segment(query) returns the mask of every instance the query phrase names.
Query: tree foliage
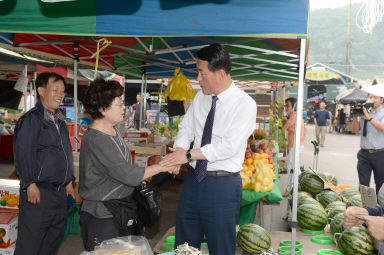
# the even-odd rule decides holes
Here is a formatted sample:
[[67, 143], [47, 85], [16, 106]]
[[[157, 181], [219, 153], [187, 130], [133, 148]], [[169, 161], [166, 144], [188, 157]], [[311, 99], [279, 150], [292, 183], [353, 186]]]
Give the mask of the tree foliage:
[[[347, 35], [348, 13], [348, 6], [339, 8], [314, 10], [310, 12], [309, 27], [310, 44], [309, 49], [309, 64], [320, 62], [345, 73], [346, 56], [347, 48], [346, 49]], [[384, 20], [376, 25], [372, 34], [365, 34], [356, 24], [356, 16], [361, 4], [354, 4], [352, 7], [351, 32], [351, 60], [352, 64], [351, 71], [351, 76], [360, 79], [372, 79], [377, 76], [384, 76]]]

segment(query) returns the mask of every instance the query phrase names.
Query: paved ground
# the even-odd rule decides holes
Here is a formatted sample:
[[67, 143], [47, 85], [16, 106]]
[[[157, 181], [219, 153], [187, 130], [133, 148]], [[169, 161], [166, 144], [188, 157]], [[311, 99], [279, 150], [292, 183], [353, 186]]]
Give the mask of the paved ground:
[[[320, 148], [318, 163], [318, 170], [328, 172], [336, 175], [340, 183], [349, 184], [357, 188], [358, 182], [356, 168], [357, 160], [356, 155], [359, 148], [359, 135], [335, 134], [326, 134], [325, 148]], [[154, 247], [168, 229], [174, 225], [176, 209], [182, 184], [181, 180], [171, 179], [168, 182], [158, 187], [163, 195], [163, 200], [162, 215], [158, 224], [147, 231], [147, 237], [151, 246]], [[286, 216], [287, 208], [287, 201], [285, 199], [278, 204], [263, 206], [263, 225], [267, 230], [276, 231], [285, 231], [289, 228], [286, 222], [283, 218]], [[306, 125], [305, 136], [305, 149], [302, 155], [301, 164], [305, 167], [313, 166], [313, 145], [309, 142], [315, 139], [314, 130], [314, 125]], [[61, 245], [58, 255], [69, 255], [78, 254], [83, 250], [80, 235], [69, 235], [68, 239]], [[0, 178], [7, 178], [13, 167], [12, 159], [0, 160]], [[287, 183], [287, 175], [284, 174], [280, 176], [280, 188], [283, 191]]]

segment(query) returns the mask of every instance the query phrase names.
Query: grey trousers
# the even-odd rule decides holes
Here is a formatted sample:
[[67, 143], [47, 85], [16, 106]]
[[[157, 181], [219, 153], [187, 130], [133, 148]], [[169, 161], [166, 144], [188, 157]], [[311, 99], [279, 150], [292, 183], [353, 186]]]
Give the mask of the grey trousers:
[[317, 124], [315, 129], [316, 135], [316, 139], [318, 143], [319, 141], [320, 146], [323, 146], [324, 145], [326, 129], [327, 129], [327, 126], [319, 126]]

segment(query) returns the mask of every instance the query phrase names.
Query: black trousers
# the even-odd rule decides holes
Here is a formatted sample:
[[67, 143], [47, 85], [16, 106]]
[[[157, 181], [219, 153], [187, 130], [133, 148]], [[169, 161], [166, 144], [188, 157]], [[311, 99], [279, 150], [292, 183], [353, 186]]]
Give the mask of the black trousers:
[[357, 167], [359, 179], [359, 183], [362, 185], [369, 186], [372, 170], [374, 174], [374, 178], [376, 186], [376, 195], [384, 182], [384, 151], [374, 152], [376, 153], [370, 153], [367, 151], [360, 149], [357, 155], [358, 160]]
[[119, 237], [119, 228], [115, 224], [113, 218], [99, 218], [95, 217], [89, 213], [84, 211], [80, 211], [80, 217], [81, 233], [85, 250], [88, 251], [93, 251], [95, 247], [104, 241], [109, 239]]
[[17, 241], [14, 255], [51, 255], [56, 253], [64, 233], [67, 216], [67, 196], [64, 188], [57, 190], [51, 190], [40, 188], [40, 204], [32, 204], [27, 201], [27, 193], [20, 190], [20, 198]]

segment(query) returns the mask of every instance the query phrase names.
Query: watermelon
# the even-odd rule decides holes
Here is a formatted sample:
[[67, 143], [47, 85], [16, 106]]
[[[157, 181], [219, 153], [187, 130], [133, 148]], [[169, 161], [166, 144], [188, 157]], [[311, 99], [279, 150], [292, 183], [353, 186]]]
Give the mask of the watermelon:
[[328, 219], [331, 220], [335, 217], [334, 216], [340, 213], [344, 213], [346, 209], [346, 206], [344, 205], [339, 205], [341, 206], [334, 207], [330, 209], [327, 213]]
[[304, 204], [299, 207], [298, 206], [297, 217], [298, 223], [302, 228], [312, 230], [323, 230], [327, 223], [328, 222], [327, 215], [324, 209], [321, 205], [315, 204]]
[[336, 177], [336, 176], [333, 175], [329, 173], [323, 172], [318, 172], [318, 175], [322, 178], [327, 182], [334, 184], [336, 186], [338, 186], [338, 181]]
[[241, 226], [237, 234], [237, 244], [245, 251], [249, 253], [254, 253], [258, 254], [269, 249], [271, 245], [271, 238], [269, 233], [263, 228], [256, 224], [249, 223], [251, 224], [246, 224]]
[[361, 196], [360, 194], [352, 196], [347, 202], [346, 205], [347, 209], [349, 206], [353, 206], [362, 207], [362, 203]]
[[304, 204], [313, 204], [321, 206], [321, 205], [318, 201], [313, 198], [309, 197], [301, 197], [303, 198], [299, 198], [297, 203], [297, 207], [298, 207]]
[[321, 192], [322, 191], [324, 187], [324, 183], [323, 182], [318, 176], [314, 174], [309, 173], [303, 177], [300, 182], [301, 190], [309, 193], [313, 195], [314, 196]]
[[360, 194], [361, 193], [357, 190], [352, 188], [346, 188], [341, 191], [340, 196], [342, 196], [346, 202], [347, 201], [352, 197], [352, 196]]
[[343, 224], [344, 218], [344, 213], [337, 213], [333, 218], [330, 223], [330, 230], [333, 235], [335, 235], [337, 233], [342, 233], [344, 230]]
[[345, 208], [345, 203], [341, 201], [335, 201], [333, 202], [332, 202], [325, 208], [326, 212], [330, 211], [332, 208], [337, 207], [344, 206]]
[[331, 190], [323, 190], [316, 196], [316, 200], [317, 200], [321, 203], [324, 208], [328, 206], [328, 204], [334, 201], [341, 201], [341, 197], [335, 192]]
[[368, 231], [364, 226], [360, 225], [359, 226], [355, 226], [349, 229], [344, 230], [342, 234], [339, 239], [339, 247], [341, 252], [345, 255], [366, 255], [375, 254], [375, 250], [373, 240]]
[[298, 178], [299, 183], [306, 177], [313, 174], [311, 171], [305, 170], [301, 172]]
[[303, 197], [308, 197], [313, 198], [311, 194], [307, 192], [303, 191], [299, 191], [298, 194], [298, 198]]

